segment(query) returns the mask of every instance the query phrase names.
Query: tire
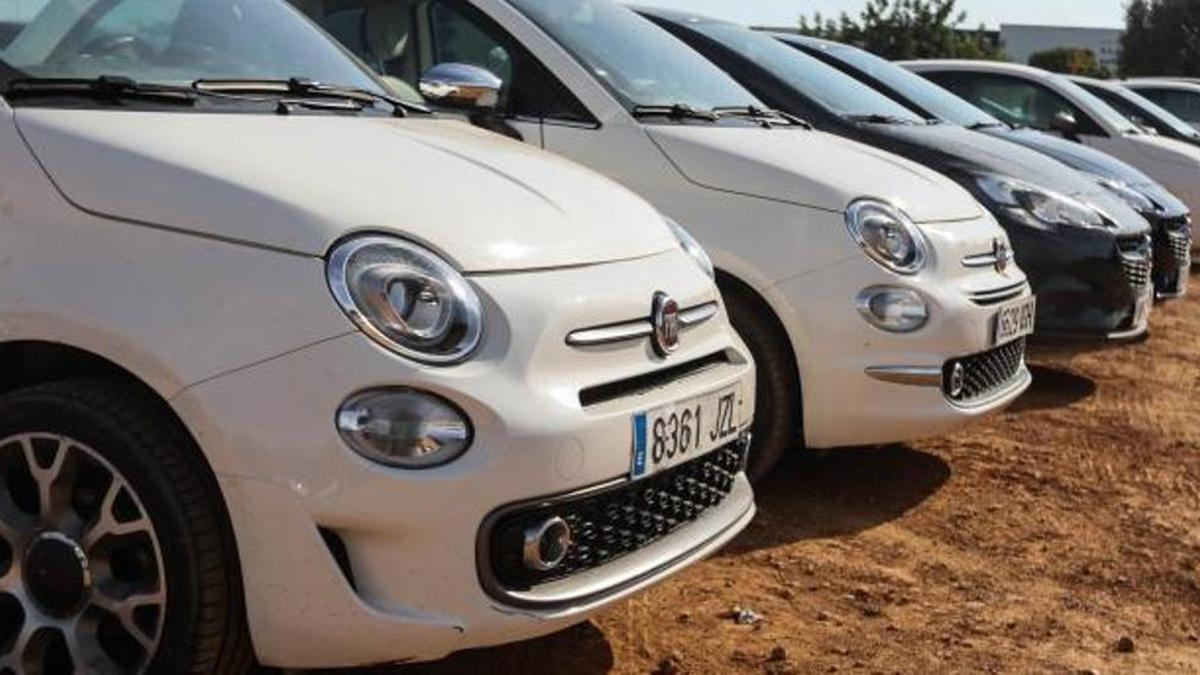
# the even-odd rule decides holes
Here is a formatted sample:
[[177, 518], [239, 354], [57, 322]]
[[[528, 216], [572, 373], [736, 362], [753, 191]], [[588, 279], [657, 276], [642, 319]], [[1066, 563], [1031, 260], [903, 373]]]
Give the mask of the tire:
[[769, 475], [788, 451], [803, 438], [800, 388], [796, 363], [782, 327], [771, 310], [757, 296], [733, 282], [723, 280], [721, 285], [731, 322], [749, 348], [755, 359], [757, 380], [756, 393], [757, 406], [747, 472], [752, 482], [759, 483]]
[[[0, 673], [204, 673], [249, 673], [254, 663], [246, 624], [236, 550], [215, 480], [189, 435], [174, 422], [166, 405], [132, 387], [105, 381], [75, 381], [35, 386], [0, 396]], [[47, 615], [60, 619], [54, 628], [44, 619]]]

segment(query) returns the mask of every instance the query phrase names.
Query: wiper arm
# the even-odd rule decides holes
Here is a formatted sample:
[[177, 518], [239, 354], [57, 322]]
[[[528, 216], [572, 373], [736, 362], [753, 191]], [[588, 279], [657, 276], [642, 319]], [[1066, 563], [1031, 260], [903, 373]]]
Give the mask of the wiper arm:
[[3, 93], [5, 97], [10, 99], [55, 96], [82, 96], [114, 101], [131, 99], [179, 105], [194, 105], [198, 97], [190, 88], [156, 84], [143, 84], [129, 78], [114, 76], [102, 76], [95, 78], [41, 78], [29, 77], [15, 79], [9, 82]]
[[[251, 94], [288, 95], [311, 98], [341, 98], [373, 106], [379, 103], [391, 105], [394, 116], [405, 117], [411, 112], [426, 114], [432, 114], [430, 110], [423, 106], [391, 95], [350, 86], [329, 85], [303, 78], [289, 78], [291, 79], [233, 80], [200, 79], [194, 82], [191, 89], [199, 92], [217, 94]], [[288, 102], [297, 105], [308, 105], [294, 102]]]
[[740, 117], [763, 121], [768, 124], [780, 122], [812, 129], [811, 124], [801, 118], [781, 110], [760, 108], [756, 106], [723, 106], [712, 109], [720, 117]]
[[634, 107], [630, 113], [636, 118], [657, 117], [665, 117], [678, 120], [689, 119], [716, 122], [719, 118], [717, 114], [710, 110], [703, 110], [695, 108], [687, 104], [675, 104], [671, 105], [639, 105]]

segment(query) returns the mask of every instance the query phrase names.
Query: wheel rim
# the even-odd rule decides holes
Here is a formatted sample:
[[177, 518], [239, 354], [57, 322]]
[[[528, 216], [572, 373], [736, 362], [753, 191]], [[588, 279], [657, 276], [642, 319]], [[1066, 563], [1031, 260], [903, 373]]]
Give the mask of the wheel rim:
[[0, 675], [76, 673], [143, 673], [159, 647], [167, 604], [166, 580], [159, 538], [147, 511], [126, 477], [97, 452], [81, 442], [56, 434], [30, 433], [0, 439]]

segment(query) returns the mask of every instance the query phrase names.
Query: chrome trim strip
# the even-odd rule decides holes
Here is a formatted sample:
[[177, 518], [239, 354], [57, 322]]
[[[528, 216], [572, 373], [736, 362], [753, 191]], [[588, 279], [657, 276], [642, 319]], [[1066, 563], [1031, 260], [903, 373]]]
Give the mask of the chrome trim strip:
[[913, 386], [941, 387], [943, 383], [942, 367], [894, 366], [876, 366], [866, 368], [866, 374], [874, 379], [890, 383]]
[[1022, 295], [1028, 285], [1027, 281], [1022, 281], [1013, 285], [990, 290], [971, 293], [970, 297], [973, 302], [990, 304], [997, 303]]
[[[574, 347], [589, 347], [647, 338], [653, 334], [653, 326], [649, 318], [593, 328], [583, 329], [571, 332], [566, 339], [567, 344]], [[690, 328], [706, 322], [716, 316], [719, 310], [719, 304], [714, 301], [679, 311], [680, 324], [684, 328]]]
[[962, 259], [962, 264], [968, 268], [975, 268], [994, 267], [997, 265], [999, 258], [993, 251], [988, 253], [967, 256]]

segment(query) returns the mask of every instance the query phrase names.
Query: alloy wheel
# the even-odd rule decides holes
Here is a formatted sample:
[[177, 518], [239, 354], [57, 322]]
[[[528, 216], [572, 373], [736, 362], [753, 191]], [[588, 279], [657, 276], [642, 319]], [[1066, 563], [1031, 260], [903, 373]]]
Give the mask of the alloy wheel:
[[166, 615], [167, 589], [160, 541], [150, 516], [127, 478], [100, 454], [83, 443], [59, 434], [27, 433], [0, 440], [0, 675], [144, 672], [158, 650]]

